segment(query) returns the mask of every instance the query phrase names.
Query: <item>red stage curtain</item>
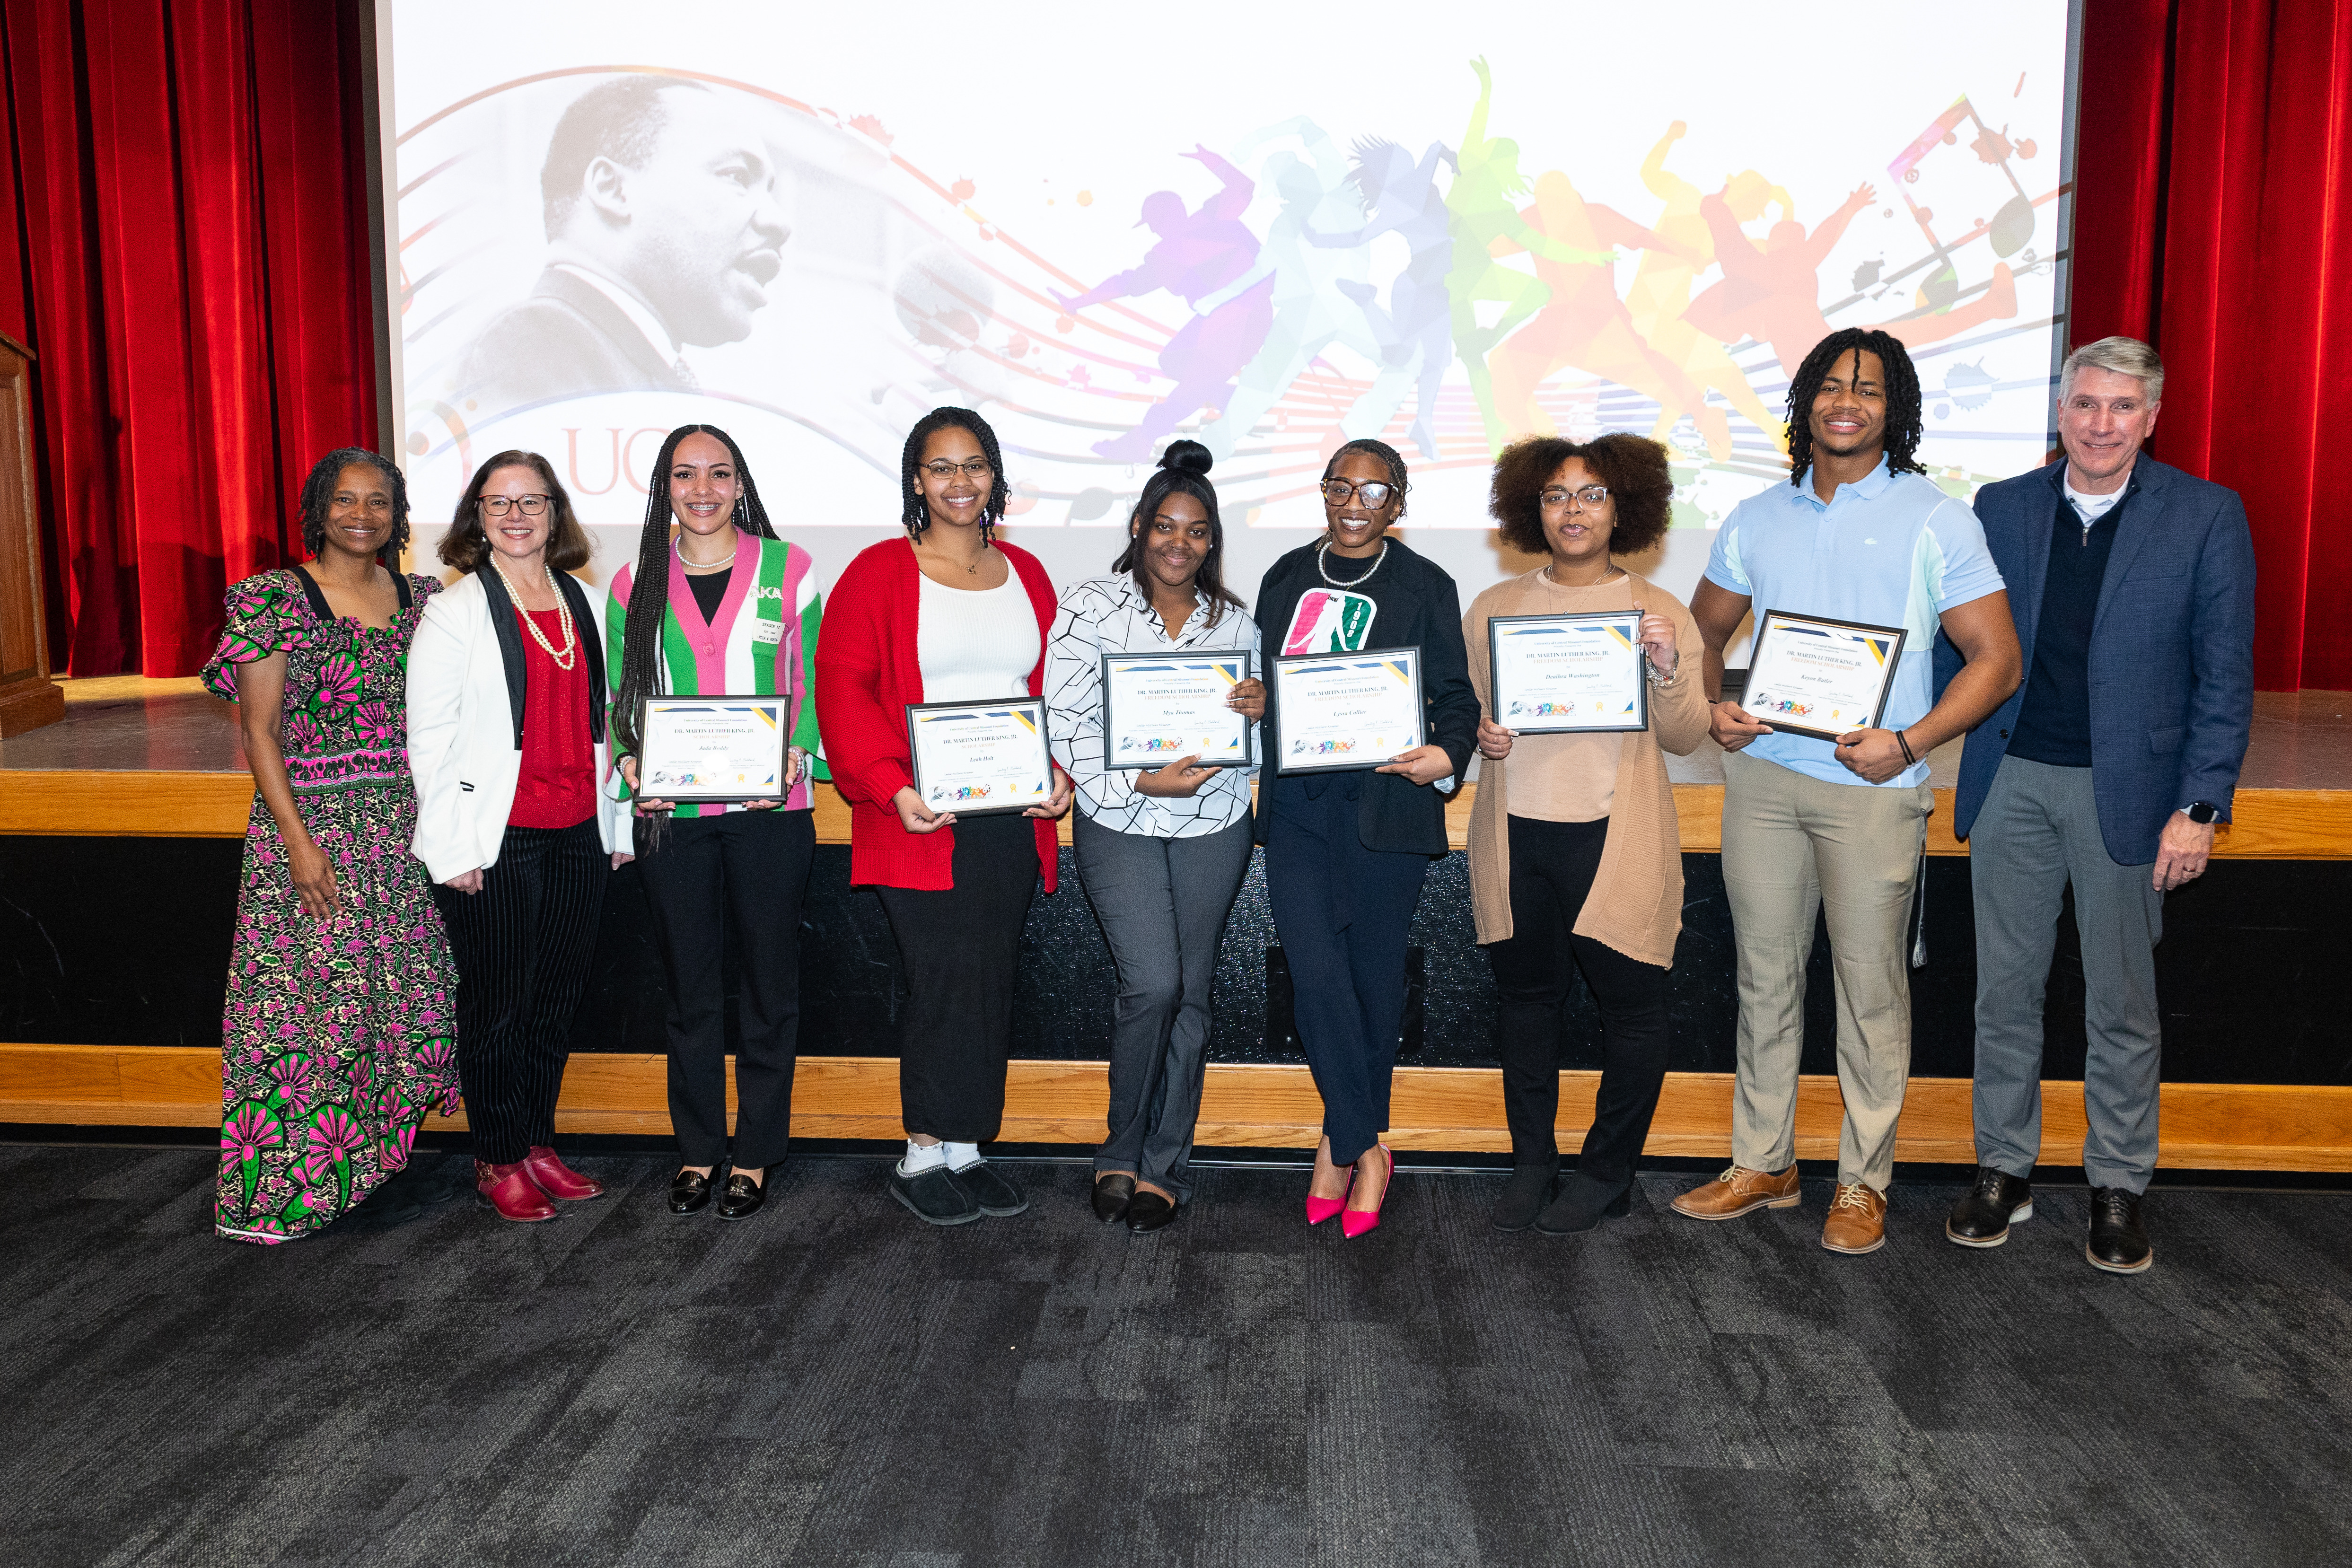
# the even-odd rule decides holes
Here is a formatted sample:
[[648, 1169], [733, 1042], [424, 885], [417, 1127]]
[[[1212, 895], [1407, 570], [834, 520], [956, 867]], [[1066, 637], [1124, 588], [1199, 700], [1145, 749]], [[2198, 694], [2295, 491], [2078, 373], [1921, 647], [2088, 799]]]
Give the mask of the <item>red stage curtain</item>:
[[375, 443], [373, 346], [355, 4], [301, 0], [0, 0], [14, 211], [0, 267], [0, 325], [35, 350], [43, 495], [51, 559], [51, 643], [71, 674], [191, 674], [217, 636], [226, 583], [300, 556], [296, 499], [307, 466], [328, 448]]
[[2352, 689], [2352, 538], [2321, 509], [2324, 419], [2352, 405], [2352, 0], [2098, 0], [2085, 7], [2070, 339], [2076, 344], [2119, 333], [2151, 341], [2168, 363], [2164, 404], [2152, 449], [2166, 461], [2238, 490], [2248, 507], [2260, 565], [2256, 677], [2263, 689]]

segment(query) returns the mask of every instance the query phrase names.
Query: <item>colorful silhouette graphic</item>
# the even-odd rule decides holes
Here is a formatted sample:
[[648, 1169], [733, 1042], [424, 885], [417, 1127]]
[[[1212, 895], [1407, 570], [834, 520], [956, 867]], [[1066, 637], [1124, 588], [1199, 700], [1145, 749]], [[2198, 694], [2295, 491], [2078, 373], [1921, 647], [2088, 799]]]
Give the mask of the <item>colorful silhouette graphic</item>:
[[1141, 223], [1160, 237], [1141, 263], [1077, 297], [1054, 296], [1071, 315], [1093, 304], [1165, 290], [1181, 297], [1197, 313], [1159, 353], [1159, 367], [1176, 385], [1128, 433], [1094, 444], [1097, 455], [1131, 463], [1150, 458], [1162, 437], [1182, 420], [1204, 409], [1224, 410], [1238, 373], [1262, 346], [1272, 325], [1275, 278], [1267, 274], [1236, 296], [1225, 297], [1224, 287], [1251, 271], [1260, 248], [1256, 236], [1240, 221], [1255, 193], [1255, 183], [1224, 158], [1198, 144], [1190, 156], [1219, 177], [1223, 188], [1194, 211], [1173, 191], [1160, 191], [1144, 198]]
[[1432, 142], [1417, 163], [1402, 147], [1383, 140], [1358, 141], [1350, 175], [1368, 221], [1348, 235], [1310, 234], [1317, 246], [1370, 249], [1374, 239], [1395, 233], [1408, 245], [1408, 264], [1390, 283], [1389, 305], [1383, 310], [1370, 284], [1341, 281], [1335, 287], [1360, 305], [1381, 346], [1378, 374], [1342, 423], [1348, 438], [1380, 434], [1401, 407], [1407, 385], [1416, 388], [1416, 412], [1410, 435], [1426, 459], [1440, 455], [1433, 420], [1443, 379], [1453, 357], [1448, 280], [1454, 254], [1452, 216], [1436, 184], [1436, 169], [1453, 162], [1451, 151]]

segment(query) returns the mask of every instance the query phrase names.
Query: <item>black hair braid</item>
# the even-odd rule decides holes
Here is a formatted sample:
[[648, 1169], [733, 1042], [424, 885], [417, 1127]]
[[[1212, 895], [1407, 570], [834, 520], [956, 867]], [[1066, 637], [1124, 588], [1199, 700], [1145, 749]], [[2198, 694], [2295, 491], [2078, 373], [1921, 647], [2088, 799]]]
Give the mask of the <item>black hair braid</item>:
[[385, 545], [377, 552], [376, 560], [389, 570], [396, 570], [399, 559], [410, 539], [409, 504], [404, 474], [397, 465], [379, 454], [363, 448], [345, 447], [330, 452], [312, 465], [300, 489], [298, 506], [301, 538], [305, 552], [315, 560], [323, 551], [327, 511], [344, 469], [355, 465], [371, 467], [386, 477], [392, 492], [393, 528]]
[[668, 477], [677, 446], [690, 434], [706, 434], [726, 445], [743, 489], [732, 519], [739, 529], [764, 538], [778, 538], [739, 446], [724, 430], [696, 423], [671, 431], [661, 447], [647, 484], [648, 499], [625, 621], [620, 679], [611, 709], [614, 730], [625, 751], [635, 755], [642, 747], [642, 717], [646, 698], [662, 694], [661, 628], [667, 612], [673, 513]]
[[935, 408], [917, 423], [908, 434], [902, 454], [902, 524], [911, 538], [919, 540], [930, 524], [929, 507], [921, 491], [919, 470], [928, 438], [942, 428], [961, 428], [973, 435], [992, 470], [992, 487], [980, 524], [983, 545], [993, 542], [993, 533], [1009, 508], [1010, 492], [997, 436], [988, 423], [975, 412], [960, 407], [943, 406]]
[[1891, 334], [1875, 329], [1851, 328], [1836, 330], [1815, 346], [1794, 373], [1788, 394], [1787, 410], [1791, 486], [1801, 485], [1811, 465], [1813, 448], [1809, 413], [1824, 380], [1838, 360], [1858, 350], [1874, 354], [1881, 360], [1885, 402], [1885, 449], [1891, 472], [1926, 473], [1914, 455], [1924, 435], [1923, 396], [1916, 371], [1904, 344]]
[[1409, 487], [1406, 465], [1401, 454], [1394, 448], [1377, 439], [1367, 437], [1349, 440], [1335, 450], [1323, 471], [1322, 479], [1328, 483], [1340, 459], [1350, 453], [1359, 452], [1369, 454], [1380, 459], [1388, 470], [1391, 486], [1398, 502], [1398, 510], [1391, 524], [1401, 521], [1405, 512], [1405, 499]]

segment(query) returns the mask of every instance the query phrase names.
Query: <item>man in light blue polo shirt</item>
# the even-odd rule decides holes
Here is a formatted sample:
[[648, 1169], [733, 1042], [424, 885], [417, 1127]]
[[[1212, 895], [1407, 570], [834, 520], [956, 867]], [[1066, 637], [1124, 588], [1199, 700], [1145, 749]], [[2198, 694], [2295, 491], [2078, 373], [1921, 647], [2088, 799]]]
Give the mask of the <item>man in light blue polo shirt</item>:
[[[1905, 930], [1932, 800], [1925, 758], [1934, 747], [1973, 727], [2018, 687], [2022, 664], [2003, 585], [1974, 513], [1927, 480], [1913, 455], [1922, 434], [1920, 386], [1906, 350], [1887, 332], [1849, 328], [1822, 340], [1795, 372], [1789, 396], [1792, 482], [1744, 501], [1724, 524], [1690, 607], [1703, 634], [1714, 737], [1727, 753], [1722, 868], [1735, 929], [1739, 1014], [1731, 1167], [1674, 1203], [1689, 1218], [1717, 1220], [1799, 1203], [1794, 1134], [1805, 984], [1817, 911], [1825, 912], [1836, 985], [1838, 1074], [1845, 1108], [1836, 1190], [1822, 1239], [1831, 1250], [1863, 1254], [1883, 1246], [1886, 1192], [1909, 1061], [1911, 1023]], [[1773, 610], [1907, 631], [1878, 727], [1853, 729], [1831, 741], [1779, 732], [1721, 695], [1722, 650], [1749, 613]], [[1932, 696], [1932, 649], [1939, 624], [1968, 661], [1937, 703]]]

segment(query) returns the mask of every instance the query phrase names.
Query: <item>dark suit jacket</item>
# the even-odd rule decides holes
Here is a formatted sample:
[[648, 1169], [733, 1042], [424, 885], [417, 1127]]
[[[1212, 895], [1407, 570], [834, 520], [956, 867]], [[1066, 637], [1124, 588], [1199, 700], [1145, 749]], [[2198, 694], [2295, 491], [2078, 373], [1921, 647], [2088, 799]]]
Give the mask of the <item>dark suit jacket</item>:
[[467, 352], [458, 372], [462, 393], [493, 412], [572, 396], [619, 390], [691, 390], [664, 346], [654, 344], [604, 294], [574, 275], [551, 267], [541, 274], [530, 294], [493, 317]]
[[[1447, 751], [1458, 781], [1475, 749], [1480, 706], [1469, 678], [1456, 587], [1448, 574], [1391, 536], [1387, 558], [1371, 583], [1355, 590], [1374, 596], [1379, 606], [1368, 648], [1421, 647], [1423, 691], [1428, 740]], [[1360, 801], [1359, 829], [1360, 842], [1370, 850], [1444, 855], [1448, 850], [1444, 810], [1450, 797], [1398, 775], [1367, 772]], [[1261, 658], [1269, 671], [1302, 594], [1322, 584], [1313, 545], [1288, 551], [1273, 564], [1264, 579], [1253, 611], [1260, 629]], [[1274, 739], [1278, 734], [1274, 683], [1269, 676], [1255, 827], [1256, 841], [1263, 843], [1278, 780]]]
[[[2248, 741], [2252, 713], [2255, 564], [2246, 515], [2236, 493], [2139, 455], [2102, 582], [2089, 651], [2088, 677], [2094, 788], [2104, 845], [2118, 865], [2154, 862], [2161, 830], [2173, 812], [2196, 800], [2212, 801], [2226, 819]], [[1957, 795], [1955, 833], [1965, 840], [1989, 792], [2031, 681], [2036, 634], [2065, 465], [2063, 460], [1979, 490], [1973, 506], [2009, 591], [2028, 679], [2019, 691], [1967, 737]], [[1937, 695], [1961, 667], [1958, 650], [1939, 632], [1934, 650]]]

